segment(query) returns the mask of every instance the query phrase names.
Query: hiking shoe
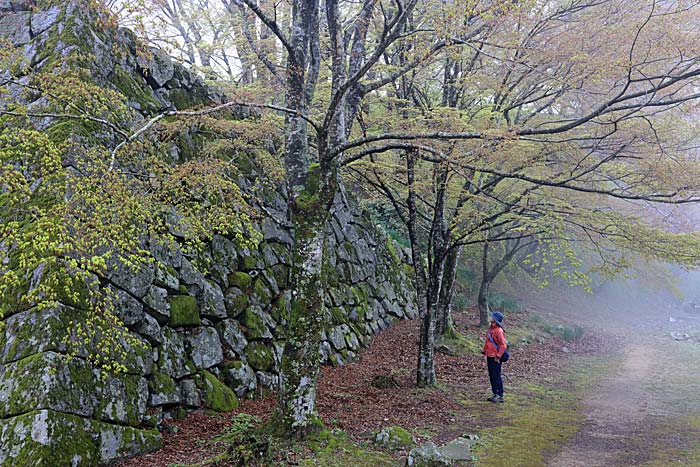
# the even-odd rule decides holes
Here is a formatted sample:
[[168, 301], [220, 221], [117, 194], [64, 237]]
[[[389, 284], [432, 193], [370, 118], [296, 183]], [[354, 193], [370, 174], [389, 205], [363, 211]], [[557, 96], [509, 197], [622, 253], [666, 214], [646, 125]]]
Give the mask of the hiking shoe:
[[503, 396], [496, 396], [494, 401], [492, 402], [503, 403], [504, 401], [504, 400]]
[[494, 394], [490, 397], [489, 397], [485, 400], [492, 402], [497, 402], [498, 396]]

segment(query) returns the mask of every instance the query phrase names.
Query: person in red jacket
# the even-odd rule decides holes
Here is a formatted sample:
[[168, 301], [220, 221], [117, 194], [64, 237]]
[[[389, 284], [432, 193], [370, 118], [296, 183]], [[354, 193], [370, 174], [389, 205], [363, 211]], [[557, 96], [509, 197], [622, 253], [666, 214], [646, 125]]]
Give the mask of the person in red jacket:
[[496, 311], [490, 313], [490, 324], [484, 346], [482, 352], [487, 358], [487, 366], [493, 395], [486, 399], [492, 402], [504, 402], [503, 395], [503, 385], [501, 371], [501, 357], [507, 348], [507, 344], [503, 329], [503, 313]]

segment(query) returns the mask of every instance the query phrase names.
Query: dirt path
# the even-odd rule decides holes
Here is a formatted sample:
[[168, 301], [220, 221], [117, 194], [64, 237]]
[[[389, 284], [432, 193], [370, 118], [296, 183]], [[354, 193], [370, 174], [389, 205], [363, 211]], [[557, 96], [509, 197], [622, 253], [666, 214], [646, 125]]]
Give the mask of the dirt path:
[[610, 371], [584, 400], [583, 405], [587, 420], [582, 428], [569, 443], [547, 463], [547, 467], [573, 467], [680, 466], [700, 466], [700, 457], [697, 439], [700, 427], [697, 418], [700, 403], [697, 392], [700, 385], [700, 365], [697, 359], [698, 352], [688, 344], [676, 343], [668, 337], [668, 330], [661, 317], [633, 326], [620, 326], [628, 331], [621, 337], [626, 344], [618, 359], [610, 361]]

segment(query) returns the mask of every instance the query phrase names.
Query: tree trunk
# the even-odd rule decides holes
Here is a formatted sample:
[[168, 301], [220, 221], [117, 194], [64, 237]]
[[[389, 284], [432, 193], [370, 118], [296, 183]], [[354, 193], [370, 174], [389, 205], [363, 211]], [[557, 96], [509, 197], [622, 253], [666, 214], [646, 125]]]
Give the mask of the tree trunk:
[[411, 248], [413, 265], [416, 276], [417, 300], [421, 320], [418, 356], [417, 386], [424, 386], [434, 384], [435, 376], [433, 352], [434, 346], [435, 310], [431, 309], [430, 292], [430, 286], [423, 261], [424, 255], [418, 236], [417, 227], [417, 209], [416, 196], [414, 188], [415, 178], [415, 166], [416, 156], [413, 151], [405, 151], [408, 188], [407, 205], [408, 214], [407, 227]]
[[494, 265], [490, 270], [488, 266], [488, 257], [489, 243], [485, 241], [484, 245], [482, 259], [482, 279], [477, 300], [479, 309], [480, 325], [484, 325], [488, 324], [488, 314], [489, 310], [488, 301], [488, 295], [491, 284], [500, 273], [509, 263], [517, 252], [521, 250], [525, 245], [520, 244], [522, 239], [518, 238], [513, 240], [506, 240], [505, 245], [505, 253]]
[[437, 311], [436, 332], [438, 336], [443, 336], [453, 328], [452, 309], [452, 301], [454, 293], [454, 289], [457, 265], [461, 251], [461, 246], [450, 250], [446, 256], [443, 276], [443, 280], [441, 285]]
[[479, 322], [480, 326], [484, 326], [488, 324], [488, 315], [489, 311], [488, 300], [488, 295], [491, 283], [494, 280], [487, 277], [482, 279], [480, 285], [477, 302], [478, 303], [479, 317]]
[[289, 215], [294, 231], [293, 261], [291, 279], [292, 300], [285, 345], [280, 366], [278, 415], [286, 432], [300, 436], [318, 429], [320, 425], [315, 404], [317, 378], [319, 371], [319, 350], [325, 315], [323, 299], [325, 288], [322, 272], [325, 243], [325, 227], [337, 186], [337, 173], [333, 164], [324, 162], [324, 154], [319, 153], [320, 164], [313, 164], [308, 139], [307, 122], [300, 116], [305, 114], [313, 94], [318, 69], [314, 67], [314, 54], [317, 49], [318, 32], [319, 0], [294, 0], [293, 5], [293, 21], [287, 67], [286, 104], [288, 108], [296, 110], [298, 114], [287, 114], [285, 157], [286, 180], [289, 197]]
[[435, 303], [428, 303], [426, 311], [421, 318], [419, 354], [417, 373], [417, 386], [422, 387], [434, 385], [436, 380], [434, 361], [435, 327]]
[[324, 288], [321, 272], [324, 244], [325, 243], [323, 229], [316, 228], [315, 222], [303, 225], [297, 222], [295, 234], [295, 253], [292, 289], [294, 293], [287, 328], [287, 337], [281, 361], [279, 405], [284, 426], [289, 431], [302, 434], [312, 431], [314, 426], [318, 426], [317, 414], [315, 405], [317, 376], [319, 371], [319, 350], [324, 319], [323, 300], [322, 292]]
[[309, 172], [306, 191], [297, 195], [292, 205], [292, 216], [295, 238], [291, 289], [293, 293], [285, 345], [282, 357], [280, 376], [279, 410], [286, 430], [299, 436], [318, 430], [322, 426], [318, 417], [315, 405], [317, 377], [320, 369], [319, 351], [325, 319], [324, 295], [326, 285], [322, 271], [326, 245], [325, 228], [329, 211], [337, 186], [336, 172], [332, 169], [313, 165]]
[[488, 314], [489, 310], [488, 305], [488, 294], [491, 283], [493, 279], [490, 274], [488, 266], [488, 257], [489, 243], [485, 242], [483, 246], [482, 263], [482, 279], [480, 285], [477, 302], [479, 313], [479, 322], [480, 326], [484, 326], [488, 324]]
[[443, 279], [446, 256], [445, 235], [445, 220], [444, 216], [445, 206], [446, 185], [448, 177], [448, 171], [443, 167], [439, 167], [435, 181], [436, 191], [436, 200], [431, 228], [429, 236], [429, 245], [431, 245], [432, 258], [429, 264], [429, 275], [427, 279], [426, 302], [427, 302], [426, 313], [423, 317], [421, 323], [419, 357], [417, 376], [417, 385], [421, 387], [435, 384], [436, 378], [434, 363], [434, 351], [436, 322]]

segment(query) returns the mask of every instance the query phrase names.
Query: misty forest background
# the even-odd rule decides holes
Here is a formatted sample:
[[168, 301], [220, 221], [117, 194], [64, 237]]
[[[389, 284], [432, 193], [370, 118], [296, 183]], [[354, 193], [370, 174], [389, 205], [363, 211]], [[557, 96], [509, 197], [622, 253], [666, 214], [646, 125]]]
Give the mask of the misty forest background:
[[[134, 119], [135, 97], [91, 84], [81, 73], [79, 56], [72, 72], [33, 74], [13, 47], [1, 47], [2, 80], [43, 98], [43, 107], [27, 107], [18, 102], [0, 107], [0, 313], [30, 304], [48, 306], [67, 293], [86, 292], [95, 317], [77, 325], [86, 336], [98, 329], [108, 346], [119, 339], [121, 324], [110, 312], [110, 297], [95, 285], [114, 259], [135, 270], [152, 259], [140, 240], [145, 234], [164, 245], [181, 240], [194, 252], [217, 233], [234, 238], [240, 248], [254, 248], [260, 240], [252, 226], [261, 214], [266, 193], [281, 191], [288, 199], [287, 220], [294, 231], [292, 297], [281, 362], [275, 425], [282, 432], [303, 436], [321, 427], [315, 403], [319, 346], [328, 311], [324, 306], [327, 222], [337, 191], [346, 188], [405, 258], [418, 298], [420, 325], [415, 386], [432, 387], [440, 380], [435, 367], [435, 344], [461, 334], [453, 315], [467, 312], [483, 326], [494, 308], [517, 314], [526, 298], [536, 300], [539, 288], [582, 289], [581, 298], [609, 287], [613, 278], [635, 277], [634, 290], [661, 290], [670, 311], [693, 299], [694, 277], [685, 273], [700, 263], [700, 237], [697, 233], [700, 195], [699, 111], [700, 93], [700, 1], [553, 0], [141, 0], [131, 2], [96, 0], [84, 4], [106, 28], [128, 27], [138, 35], [138, 55], [153, 60], [155, 47], [178, 59], [225, 97], [217, 104], [185, 99], [183, 106]], [[81, 143], [97, 133], [101, 142], [85, 150], [35, 128], [43, 118], [82, 122]], [[185, 134], [203, 148], [195, 158], [174, 161], [164, 156], [168, 142]], [[240, 172], [255, 171], [255, 186], [240, 187]], [[95, 357], [95, 363], [119, 372], [119, 360]], [[175, 235], [166, 227], [173, 215], [186, 227]]]

